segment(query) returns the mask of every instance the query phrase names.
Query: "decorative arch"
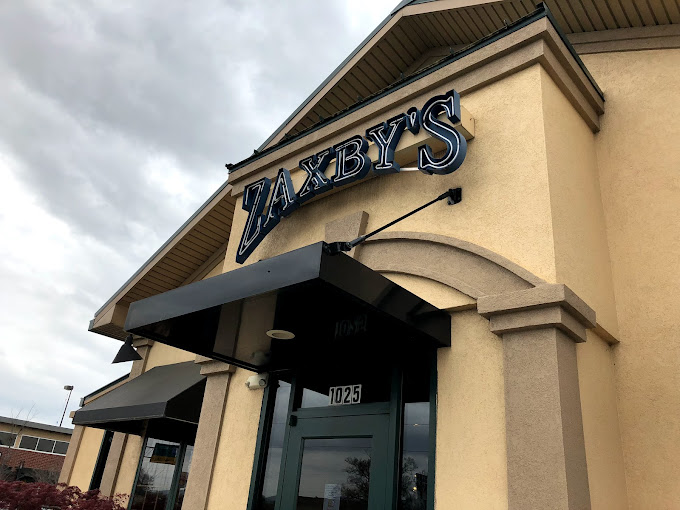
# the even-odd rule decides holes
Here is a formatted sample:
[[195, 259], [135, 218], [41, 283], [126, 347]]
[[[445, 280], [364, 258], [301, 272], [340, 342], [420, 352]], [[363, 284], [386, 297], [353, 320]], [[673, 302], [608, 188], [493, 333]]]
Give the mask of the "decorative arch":
[[364, 243], [358, 253], [359, 261], [379, 272], [414, 275], [441, 283], [476, 300], [476, 311], [489, 321], [489, 330], [502, 338], [503, 360], [503, 388], [505, 399], [505, 431], [507, 451], [508, 509], [558, 507], [568, 509], [591, 508], [575, 343], [587, 341], [587, 330], [596, 326], [595, 312], [565, 285], [548, 283], [503, 257], [471, 243], [440, 235], [416, 232], [390, 232], [377, 235]]
[[472, 243], [451, 237], [423, 232], [396, 231], [379, 234], [365, 241], [358, 255], [360, 261], [378, 272], [414, 275], [441, 283], [462, 293], [476, 300], [483, 296], [497, 295], [534, 288], [541, 285], [546, 285], [545, 281], [500, 255]]

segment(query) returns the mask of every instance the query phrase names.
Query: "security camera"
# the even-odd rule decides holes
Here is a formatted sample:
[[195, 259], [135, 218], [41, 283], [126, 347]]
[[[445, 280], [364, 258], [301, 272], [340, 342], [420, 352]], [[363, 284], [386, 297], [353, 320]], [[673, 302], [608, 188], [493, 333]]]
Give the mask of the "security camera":
[[250, 377], [246, 381], [245, 385], [251, 390], [263, 389], [267, 387], [268, 383], [268, 379], [269, 375], [266, 373], [262, 374], [257, 374]]

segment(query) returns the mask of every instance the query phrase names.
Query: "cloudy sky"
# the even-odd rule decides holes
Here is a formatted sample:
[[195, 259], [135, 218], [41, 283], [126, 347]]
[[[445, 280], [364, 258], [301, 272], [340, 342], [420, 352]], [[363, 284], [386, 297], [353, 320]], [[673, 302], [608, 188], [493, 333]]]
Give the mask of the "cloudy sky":
[[120, 343], [86, 331], [94, 313], [161, 244], [226, 180], [225, 164], [246, 158], [316, 87], [395, 6], [398, 0], [204, 0], [197, 2], [149, 0], [7, 0], [0, 3], [0, 285], [0, 415], [26, 417], [49, 424], [58, 424], [66, 398], [65, 384], [76, 386], [68, 410], [76, 409], [80, 397], [129, 371], [130, 364], [110, 365]]

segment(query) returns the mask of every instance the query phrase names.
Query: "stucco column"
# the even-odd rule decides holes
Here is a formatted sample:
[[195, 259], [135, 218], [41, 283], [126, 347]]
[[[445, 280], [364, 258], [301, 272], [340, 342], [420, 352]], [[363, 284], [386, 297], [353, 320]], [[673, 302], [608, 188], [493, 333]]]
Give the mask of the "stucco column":
[[58, 481], [60, 483], [69, 483], [82, 438], [84, 427], [76, 425], [73, 431], [62, 467]]
[[[103, 495], [111, 497], [116, 494], [116, 485], [128, 438], [128, 434], [115, 432], [112, 441], [103, 474], [100, 486], [100, 491]], [[142, 338], [133, 340], [133, 344], [142, 360], [134, 361], [130, 373], [130, 379], [138, 376], [144, 373], [149, 352], [154, 341]]]
[[491, 331], [503, 337], [508, 490], [509, 509], [548, 508], [556, 510], [576, 510], [591, 509], [583, 432], [575, 343], [586, 341], [586, 329], [595, 327], [595, 312], [564, 285], [542, 285], [535, 288], [494, 296], [486, 296], [478, 299], [478, 312], [489, 320]]
[[231, 373], [235, 370], [233, 366], [201, 356], [197, 356], [196, 360], [201, 366], [201, 374], [207, 377], [206, 384], [188, 480], [182, 506], [182, 510], [204, 510], [207, 504], [215, 458], [217, 454], [218, 446]]

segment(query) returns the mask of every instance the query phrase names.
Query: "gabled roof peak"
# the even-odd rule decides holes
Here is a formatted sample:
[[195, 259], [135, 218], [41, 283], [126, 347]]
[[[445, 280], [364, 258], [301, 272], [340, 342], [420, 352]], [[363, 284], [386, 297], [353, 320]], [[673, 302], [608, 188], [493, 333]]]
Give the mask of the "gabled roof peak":
[[[402, 0], [378, 26], [321, 84], [259, 148], [258, 152], [272, 147], [284, 139], [292, 137], [383, 90], [454, 52], [468, 46], [534, 12], [543, 6], [534, 0]], [[582, 0], [578, 2], [567, 0], [546, 0], [544, 5], [550, 10], [557, 24], [565, 34], [571, 34], [680, 23], [680, 2], [672, 0], [673, 8], [667, 8], [662, 0], [632, 0], [614, 5], [604, 0]]]

